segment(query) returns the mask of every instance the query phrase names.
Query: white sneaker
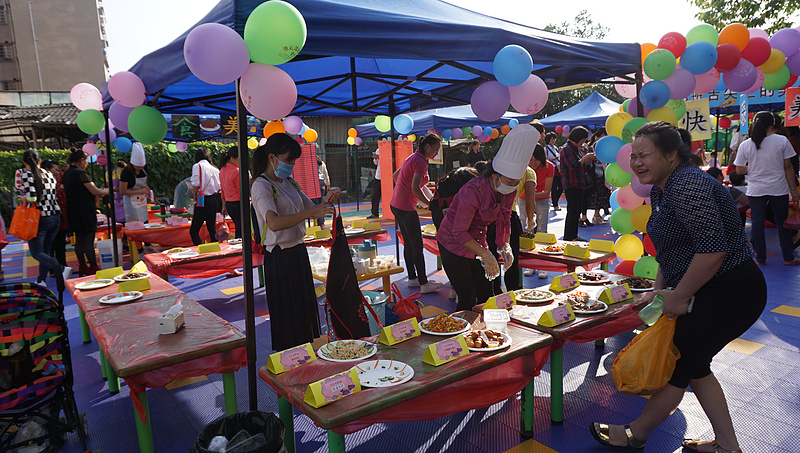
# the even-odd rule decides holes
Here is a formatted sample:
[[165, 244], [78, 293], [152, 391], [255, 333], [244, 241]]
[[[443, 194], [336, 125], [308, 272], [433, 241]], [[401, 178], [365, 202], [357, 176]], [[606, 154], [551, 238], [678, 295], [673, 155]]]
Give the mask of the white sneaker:
[[534, 274], [535, 270], [533, 269], [526, 269], [528, 268], [524, 269], [523, 274], [525, 276], [531, 276]]
[[420, 291], [424, 294], [438, 291], [443, 285], [442, 283], [438, 283], [433, 281], [430, 281], [420, 286]]
[[538, 277], [540, 279], [544, 279], [548, 278], [548, 274], [547, 271], [541, 270], [540, 272], [539, 270]]
[[62, 272], [63, 277], [65, 281], [70, 277], [73, 271], [73, 270], [71, 267], [65, 266]]
[[448, 297], [448, 299], [455, 299], [457, 298], [457, 294], [455, 290], [452, 288], [451, 287]]
[[407, 282], [407, 286], [410, 287], [419, 287], [420, 285], [418, 278], [409, 279], [411, 278], [409, 278]]

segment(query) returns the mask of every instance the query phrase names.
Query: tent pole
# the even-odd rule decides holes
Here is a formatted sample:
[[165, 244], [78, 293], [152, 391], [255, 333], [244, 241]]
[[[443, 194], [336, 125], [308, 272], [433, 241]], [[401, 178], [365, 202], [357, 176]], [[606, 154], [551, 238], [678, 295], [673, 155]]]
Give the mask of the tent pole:
[[240, 79], [236, 81], [237, 123], [237, 142], [239, 150], [240, 211], [242, 232], [237, 232], [242, 239], [243, 251], [243, 270], [245, 313], [245, 332], [247, 340], [247, 365], [249, 404], [249, 411], [257, 410], [256, 363], [256, 353], [254, 297], [252, 256], [250, 202], [250, 183], [248, 177], [250, 165], [249, 149], [247, 145], [247, 113], [240, 97], [241, 81]]
[[[351, 92], [353, 111], [358, 111], [357, 83], [357, 79], [355, 61], [355, 57], [350, 57], [350, 70]], [[360, 183], [360, 176], [358, 172], [357, 155], [357, 151], [355, 146], [350, 146], [353, 153], [354, 168], [357, 194], [357, 211], [360, 210], [360, 194], [361, 190]]]
[[644, 117], [643, 105], [641, 101], [640, 93], [643, 83], [643, 78], [642, 69], [639, 69], [636, 73], [636, 82], [637, 104], [637, 111]]
[[[391, 151], [392, 175], [397, 170], [396, 165], [396, 153], [395, 144], [396, 136], [394, 128], [390, 128]], [[395, 110], [393, 94], [389, 94], [389, 108], [390, 124], [394, 125]], [[396, 217], [393, 216], [394, 220], [395, 241], [396, 249], [397, 262], [400, 262], [400, 254], [399, 241], [397, 237], [398, 226]], [[409, 263], [405, 263], [407, 267]], [[382, 197], [386, 195], [382, 195]]]
[[108, 109], [104, 109], [103, 113], [105, 124], [105, 142], [107, 162], [107, 185], [109, 192], [107, 205], [109, 208], [110, 230], [113, 248], [114, 266], [117, 267], [121, 265], [118, 255], [120, 251], [118, 249], [114, 201], [113, 178], [113, 168], [111, 154], [112, 144], [110, 143], [109, 118]]

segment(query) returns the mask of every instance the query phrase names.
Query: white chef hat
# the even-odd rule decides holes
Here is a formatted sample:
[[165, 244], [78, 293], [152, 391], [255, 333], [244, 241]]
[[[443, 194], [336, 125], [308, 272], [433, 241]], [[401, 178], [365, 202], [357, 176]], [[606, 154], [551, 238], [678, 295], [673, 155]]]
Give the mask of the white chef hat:
[[500, 148], [492, 162], [492, 168], [498, 173], [512, 179], [521, 179], [524, 175], [529, 162], [535, 147], [539, 140], [540, 134], [534, 127], [528, 124], [519, 124], [508, 133], [501, 144]]
[[139, 142], [134, 142], [132, 146], [131, 153], [131, 157], [130, 161], [131, 165], [138, 166], [142, 167], [146, 165], [146, 160], [144, 150], [142, 144]]

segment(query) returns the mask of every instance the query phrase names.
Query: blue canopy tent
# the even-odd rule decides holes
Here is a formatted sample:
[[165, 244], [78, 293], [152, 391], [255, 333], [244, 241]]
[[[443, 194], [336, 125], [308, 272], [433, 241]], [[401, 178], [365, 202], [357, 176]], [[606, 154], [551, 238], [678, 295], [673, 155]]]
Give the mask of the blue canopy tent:
[[[485, 122], [473, 114], [470, 104], [409, 113], [414, 122], [414, 129], [409, 133], [424, 133], [429, 130], [442, 131], [446, 129], [469, 127], [475, 125], [496, 127], [507, 123], [512, 119], [516, 119], [521, 123], [529, 122], [533, 119], [533, 115], [525, 115], [513, 112], [506, 112], [501, 119], [493, 122]], [[355, 127], [360, 137], [374, 137], [384, 134], [375, 128], [374, 122], [370, 122]]]
[[617, 103], [596, 92], [592, 92], [591, 94], [577, 104], [569, 108], [558, 113], [538, 120], [547, 127], [554, 127], [560, 125], [567, 125], [574, 126], [578, 125], [589, 126], [599, 126], [604, 125], [608, 117], [613, 114], [619, 112], [620, 104]]

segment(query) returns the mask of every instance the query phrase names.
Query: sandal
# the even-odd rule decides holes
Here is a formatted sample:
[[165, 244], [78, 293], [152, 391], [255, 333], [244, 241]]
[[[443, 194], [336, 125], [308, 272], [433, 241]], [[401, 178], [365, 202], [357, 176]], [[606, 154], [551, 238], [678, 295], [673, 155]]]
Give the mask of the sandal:
[[602, 224], [604, 223], [604, 219], [600, 217], [594, 217], [592, 220], [594, 224]]
[[[644, 450], [646, 443], [635, 438], [628, 424], [624, 425], [624, 431], [627, 437], [627, 446], [619, 446], [611, 445], [609, 433], [610, 426], [603, 423], [591, 422], [589, 428], [591, 433], [597, 442], [604, 446], [620, 450], [632, 452], [640, 452]], [[601, 433], [598, 434], [595, 428], [595, 423], [597, 423]]]
[[[697, 448], [699, 443], [700, 442], [704, 441], [700, 439], [685, 439], [682, 443], [683, 448], [689, 451], [696, 452], [700, 452]], [[727, 450], [718, 445], [715, 440], [711, 442], [715, 453], [742, 453], [742, 450]]]

